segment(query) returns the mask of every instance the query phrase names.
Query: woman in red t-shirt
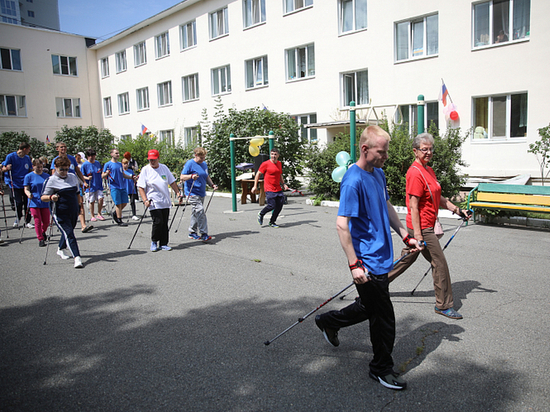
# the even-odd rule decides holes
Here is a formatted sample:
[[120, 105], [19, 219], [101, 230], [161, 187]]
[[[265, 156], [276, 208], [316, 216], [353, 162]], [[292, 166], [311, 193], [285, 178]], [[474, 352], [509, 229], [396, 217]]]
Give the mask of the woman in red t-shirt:
[[[437, 221], [437, 216], [440, 205], [458, 215], [466, 217], [465, 213], [448, 199], [441, 195], [441, 187], [432, 168], [427, 165], [433, 156], [434, 139], [430, 133], [424, 133], [415, 137], [413, 144], [413, 149], [415, 160], [408, 170], [406, 177], [406, 201], [408, 212], [406, 218], [407, 229], [410, 235], [419, 241], [425, 241], [424, 247], [418, 247], [425, 259], [431, 263], [435, 295], [436, 299], [435, 312], [453, 319], [463, 319], [461, 315], [453, 308], [453, 297], [449, 269], [438, 238], [434, 232], [434, 227]], [[388, 276], [390, 283], [394, 280], [416, 261], [418, 253], [411, 253], [396, 264]], [[409, 252], [410, 247], [405, 247], [402, 252], [402, 256]]]

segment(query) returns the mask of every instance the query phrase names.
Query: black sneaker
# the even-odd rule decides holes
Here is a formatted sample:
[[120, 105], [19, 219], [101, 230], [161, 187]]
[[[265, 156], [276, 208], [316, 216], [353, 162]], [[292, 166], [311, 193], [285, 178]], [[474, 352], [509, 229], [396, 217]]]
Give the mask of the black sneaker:
[[338, 330], [327, 328], [325, 328], [322, 324], [321, 318], [319, 314], [315, 318], [315, 322], [318, 327], [322, 331], [325, 338], [328, 343], [335, 347], [338, 347], [340, 343], [338, 337]]
[[374, 374], [373, 372], [369, 372], [369, 375], [373, 380], [377, 381], [384, 386], [391, 389], [398, 390], [402, 390], [406, 389], [407, 384], [397, 373], [393, 372], [387, 375], [383, 376]]
[[263, 215], [262, 217], [261, 212], [262, 211], [258, 212], [258, 216], [257, 220], [259, 224], [259, 225], [263, 225]]
[[39, 247], [45, 247], [46, 245], [46, 241], [44, 240], [39, 240]]
[[128, 224], [124, 222], [120, 219], [120, 220], [116, 222], [118, 226], [124, 227], [128, 226]]

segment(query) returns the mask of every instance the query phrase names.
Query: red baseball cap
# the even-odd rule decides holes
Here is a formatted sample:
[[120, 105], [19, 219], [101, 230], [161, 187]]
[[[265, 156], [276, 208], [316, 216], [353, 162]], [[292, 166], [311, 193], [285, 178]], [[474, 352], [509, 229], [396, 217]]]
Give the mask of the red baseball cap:
[[148, 151], [148, 159], [157, 159], [159, 158], [159, 154], [158, 150], [153, 149]]

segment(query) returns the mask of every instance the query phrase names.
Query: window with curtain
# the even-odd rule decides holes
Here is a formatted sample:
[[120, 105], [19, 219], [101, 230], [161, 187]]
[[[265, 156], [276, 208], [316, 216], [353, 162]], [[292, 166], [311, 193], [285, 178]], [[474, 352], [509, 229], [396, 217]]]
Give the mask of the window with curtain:
[[105, 58], [101, 59], [101, 74], [102, 78], [110, 77], [108, 76], [110, 75], [109, 68], [109, 63], [108, 58]]
[[367, 0], [339, 0], [339, 29], [340, 33], [343, 33], [360, 30], [367, 28]]
[[10, 95], [0, 95], [0, 116], [27, 117], [26, 106], [26, 96]]
[[530, 0], [494, 0], [486, 2], [473, 4], [473, 36], [472, 43], [474, 48], [494, 44], [507, 43], [511, 41], [529, 38], [530, 34]]
[[303, 8], [308, 7], [313, 5], [313, 0], [285, 0], [284, 3], [284, 13], [289, 13]]
[[212, 96], [231, 92], [231, 86], [230, 65], [222, 67], [216, 68], [211, 70], [212, 84]]
[[137, 67], [143, 65], [147, 63], [146, 52], [146, 45], [145, 41], [143, 41], [133, 46], [135, 47], [134, 48], [134, 66]]
[[181, 51], [186, 49], [194, 46], [197, 44], [196, 29], [196, 21], [194, 20], [192, 21], [180, 26], [180, 37]]
[[104, 116], [107, 117], [111, 117], [112, 115], [112, 110], [111, 97], [107, 97], [103, 99]]
[[56, 111], [57, 117], [62, 118], [67, 118], [71, 117], [76, 118], [81, 118], [80, 105], [80, 98], [56, 98]]
[[528, 97], [527, 93], [520, 93], [516, 94], [477, 97], [473, 99], [474, 115], [474, 139], [485, 139], [502, 140], [525, 137], [527, 129], [527, 113]]
[[184, 130], [184, 147], [187, 148], [196, 146], [201, 143], [200, 142], [200, 137], [198, 134], [198, 128], [196, 127], [185, 127]]
[[308, 129], [304, 127], [304, 125], [317, 122], [317, 117], [316, 113], [311, 113], [313, 114], [308, 114], [294, 115], [290, 117], [297, 122], [300, 127], [300, 133], [301, 141], [305, 143], [310, 142], [317, 142], [317, 129]]
[[400, 61], [429, 56], [438, 55], [438, 14], [417, 18], [403, 22], [395, 23], [395, 57], [396, 61]]
[[209, 15], [209, 19], [210, 39], [214, 39], [229, 33], [228, 26], [228, 9], [226, 6], [225, 8], [218, 10], [214, 12]]
[[0, 48], [1, 62], [1, 69], [8, 70], [22, 71], [21, 63], [20, 50], [16, 49]]
[[159, 137], [160, 141], [163, 141], [168, 143], [169, 144], [174, 144], [174, 130], [172, 129], [168, 130], [161, 130], [159, 133]]
[[189, 101], [199, 99], [199, 92], [198, 73], [182, 77], [183, 101]]
[[119, 73], [127, 70], [126, 51], [124, 50], [115, 54], [116, 68], [117, 73]]
[[169, 32], [165, 32], [155, 37], [156, 51], [156, 55], [157, 59], [167, 56], [170, 54], [169, 38]]
[[56, 55], [52, 55], [52, 63], [53, 73], [58, 75], [77, 76], [77, 58], [68, 56]]
[[172, 104], [172, 94], [171, 81], [166, 81], [168, 82], [164, 82], [157, 85], [158, 99], [158, 103], [159, 107], [160, 107]]
[[356, 71], [358, 72], [342, 73], [342, 106], [347, 108], [352, 100], [358, 105], [369, 105], [368, 78], [368, 70]]
[[266, 21], [265, 0], [243, 0], [243, 13], [244, 17], [243, 19], [245, 28], [261, 23]]
[[287, 66], [287, 80], [293, 80], [303, 78], [311, 77], [315, 76], [315, 61], [314, 44], [311, 44], [286, 50]]
[[245, 72], [246, 79], [245, 80], [247, 89], [264, 86], [268, 85], [268, 63], [267, 56], [263, 56], [258, 58], [245, 61], [246, 74]]
[[149, 98], [148, 87], [144, 87], [136, 90], [136, 96], [137, 110], [144, 110], [149, 109]]
[[[400, 105], [396, 112], [394, 121], [401, 128], [405, 129], [410, 134], [415, 134], [417, 131], [417, 118], [418, 106], [414, 104], [412, 105]], [[439, 116], [439, 102], [425, 102], [424, 119], [424, 123], [427, 131], [433, 123], [438, 128]]]
[[125, 93], [120, 94], [117, 96], [118, 100], [118, 107], [119, 115], [126, 114], [130, 112], [129, 95], [128, 91]]

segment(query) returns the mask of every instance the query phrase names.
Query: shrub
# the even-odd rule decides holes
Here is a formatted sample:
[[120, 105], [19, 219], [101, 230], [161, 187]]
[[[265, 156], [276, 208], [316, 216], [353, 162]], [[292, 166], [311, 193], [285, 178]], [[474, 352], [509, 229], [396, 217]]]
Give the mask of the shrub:
[[[115, 136], [107, 129], [100, 130], [95, 126], [90, 126], [86, 128], [79, 126], [70, 128], [65, 125], [61, 130], [56, 132], [55, 142], [64, 142], [67, 146], [67, 153], [73, 155], [79, 152], [85, 152], [88, 148], [92, 148], [97, 152], [97, 161], [104, 163], [110, 159], [109, 153], [113, 145]], [[55, 148], [55, 144], [48, 145], [48, 154], [50, 159], [59, 155]]]
[[3, 132], [0, 136], [0, 161], [3, 161], [9, 153], [17, 151], [20, 143], [25, 142], [30, 143], [31, 147], [31, 152], [30, 154], [31, 158], [41, 157], [47, 155], [47, 149], [45, 143], [35, 138], [31, 138], [26, 132]]

